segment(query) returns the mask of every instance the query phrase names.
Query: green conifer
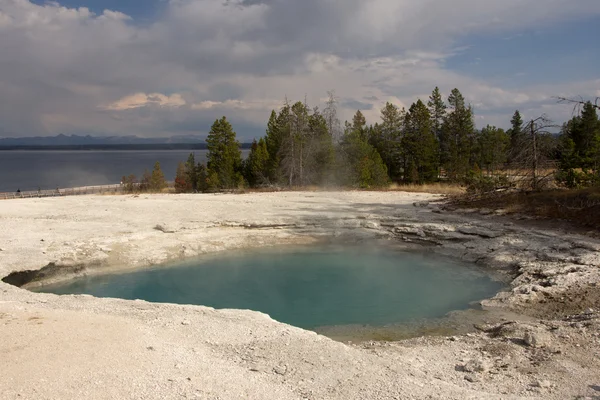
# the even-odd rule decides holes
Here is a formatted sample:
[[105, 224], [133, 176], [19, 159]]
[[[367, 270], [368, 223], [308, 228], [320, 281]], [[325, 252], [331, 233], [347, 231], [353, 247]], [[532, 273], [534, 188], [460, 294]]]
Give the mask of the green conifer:
[[475, 129], [474, 124], [472, 107], [466, 106], [464, 97], [458, 89], [453, 89], [448, 99], [451, 111], [447, 114], [442, 127], [442, 139], [441, 148], [448, 150], [447, 159], [444, 164], [448, 176], [451, 180], [458, 181], [465, 180], [470, 169], [471, 159], [471, 147]]
[[415, 103], [413, 103], [405, 117], [404, 122], [404, 132], [402, 142], [408, 168], [406, 175], [406, 180], [412, 183], [421, 183], [434, 181], [437, 177], [438, 173], [438, 164], [437, 160], [438, 146], [437, 140], [434, 132], [432, 129], [432, 119], [429, 110], [420, 99]]
[[157, 161], [154, 166], [150, 179], [150, 185], [149, 190], [153, 192], [160, 192], [168, 186], [163, 173], [160, 166], [160, 163]]
[[236, 134], [225, 116], [214, 122], [206, 140], [208, 145], [208, 161], [207, 165], [209, 172], [209, 179], [213, 189], [232, 189], [238, 187], [242, 164], [240, 145], [236, 138]]

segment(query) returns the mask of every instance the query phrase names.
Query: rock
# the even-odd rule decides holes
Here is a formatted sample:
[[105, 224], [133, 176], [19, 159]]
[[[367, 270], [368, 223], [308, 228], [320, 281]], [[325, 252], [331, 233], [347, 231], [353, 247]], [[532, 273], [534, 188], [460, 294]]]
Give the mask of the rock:
[[273, 368], [273, 370], [276, 374], [281, 375], [285, 375], [287, 372], [287, 366], [283, 365], [284, 366], [277, 366]]
[[514, 293], [530, 295], [530, 294], [535, 293], [544, 292], [545, 288], [539, 285], [522, 285], [524, 286], [519, 286], [513, 289]]
[[600, 251], [600, 246], [596, 243], [580, 241], [578, 241], [573, 243], [573, 247], [582, 249], [594, 252]]
[[464, 379], [472, 383], [480, 382], [482, 380], [480, 376], [475, 374], [468, 374], [464, 376]]
[[465, 372], [476, 373], [484, 373], [489, 371], [489, 364], [486, 360], [482, 359], [469, 359], [463, 364], [459, 367]]
[[153, 229], [161, 232], [171, 234], [171, 233], [175, 233], [175, 231], [167, 229], [165, 226], [158, 224], [153, 228]]
[[379, 224], [375, 222], [369, 221], [367, 221], [362, 224], [364, 228], [369, 229], [377, 230], [381, 228]]
[[552, 340], [550, 334], [539, 329], [534, 330], [530, 330], [526, 331], [523, 337], [524, 342], [527, 346], [536, 348], [543, 347], [547, 347], [551, 344]]
[[540, 388], [549, 388], [553, 386], [551, 382], [547, 380], [541, 380], [534, 382], [532, 386]]
[[472, 235], [479, 236], [485, 238], [494, 238], [498, 237], [502, 235], [502, 233], [492, 231], [488, 229], [474, 226], [462, 226], [457, 229], [458, 232], [468, 235]]
[[400, 234], [407, 234], [414, 235], [418, 236], [422, 238], [426, 237], [426, 236], [425, 232], [421, 229], [417, 227], [410, 227], [400, 226], [402, 227], [397, 227], [394, 229], [395, 233]]
[[414, 202], [413, 205], [415, 207], [419, 207], [423, 208], [428, 207], [430, 203], [426, 201], [422, 201], [424, 202]]
[[185, 326], [191, 325], [191, 322], [187, 320], [185, 320], [180, 323]]

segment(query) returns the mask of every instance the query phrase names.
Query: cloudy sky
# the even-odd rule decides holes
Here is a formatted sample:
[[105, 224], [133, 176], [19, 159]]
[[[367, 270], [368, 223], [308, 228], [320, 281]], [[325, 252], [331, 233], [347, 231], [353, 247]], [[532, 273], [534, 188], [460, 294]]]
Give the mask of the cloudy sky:
[[285, 97], [322, 106], [329, 90], [334, 90], [339, 98], [341, 119], [349, 119], [356, 109], [362, 109], [371, 124], [377, 121], [380, 107], [387, 101], [406, 107], [418, 98], [426, 99], [436, 84], [446, 96], [453, 87], [458, 87], [475, 109], [478, 128], [489, 123], [505, 128], [517, 107], [529, 118], [545, 112], [558, 123], [571, 116], [572, 107], [556, 104], [552, 96], [600, 97], [600, 0], [171, 0], [62, 0], [55, 2], [32, 0], [0, 0], [0, 137], [67, 134], [162, 136], [206, 133], [214, 119], [226, 114], [243, 141], [262, 135], [271, 109], [279, 108]]

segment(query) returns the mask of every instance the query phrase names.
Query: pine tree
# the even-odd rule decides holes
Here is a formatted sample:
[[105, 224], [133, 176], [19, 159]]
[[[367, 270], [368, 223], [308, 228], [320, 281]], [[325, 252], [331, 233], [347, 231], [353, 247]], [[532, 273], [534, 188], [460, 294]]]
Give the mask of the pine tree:
[[[291, 108], [286, 97], [285, 102], [276, 117], [274, 121], [270, 120], [267, 131], [266, 142], [270, 158], [269, 167], [270, 183], [281, 184], [289, 184], [289, 175], [286, 175], [285, 169], [290, 166], [288, 162], [289, 156], [293, 153], [294, 145], [292, 138], [291, 126], [292, 122]], [[284, 158], [286, 162], [284, 166]]]
[[289, 187], [306, 184], [305, 168], [306, 160], [309, 154], [307, 146], [310, 132], [309, 127], [309, 114], [307, 106], [301, 102], [297, 102], [291, 107], [286, 105], [282, 110], [282, 117], [286, 118], [287, 125], [282, 131], [284, 134], [280, 151], [280, 167], [281, 175], [284, 176]]
[[459, 181], [465, 179], [470, 169], [471, 153], [471, 144], [475, 129], [473, 119], [473, 113], [471, 107], [466, 107], [464, 98], [458, 89], [453, 89], [448, 99], [451, 112], [446, 115], [442, 129], [442, 142], [440, 146], [442, 149], [447, 148], [448, 152], [444, 166], [450, 179], [455, 181]]
[[312, 111], [307, 104], [299, 101], [290, 106], [287, 100], [277, 115], [273, 110], [270, 117], [264, 141], [269, 157], [267, 164], [267, 173], [269, 182], [274, 183], [286, 184], [290, 186], [303, 186], [311, 184], [323, 184], [332, 171], [335, 163], [335, 148], [332, 137], [328, 129], [328, 122], [316, 106]]
[[153, 192], [160, 192], [168, 186], [163, 173], [160, 166], [160, 163], [157, 161], [154, 166], [150, 179], [150, 185], [149, 189]]
[[402, 123], [405, 112], [393, 104], [388, 102], [381, 111], [381, 124], [377, 124], [373, 127], [369, 141], [381, 156], [388, 170], [388, 172], [392, 180], [398, 180], [402, 178], [404, 162], [401, 145], [402, 133]]
[[596, 110], [592, 103], [588, 101], [584, 104], [581, 115], [573, 126], [571, 133], [571, 137], [575, 145], [575, 150], [581, 161], [581, 167], [587, 169], [597, 170], [599, 165], [597, 157], [600, 150], [600, 124]]
[[507, 151], [510, 141], [509, 137], [504, 130], [488, 125], [482, 129], [477, 138], [478, 145], [477, 148], [479, 153], [478, 164], [480, 167], [485, 168], [488, 174], [493, 174], [506, 162], [507, 156]]
[[600, 184], [600, 122], [594, 105], [590, 102], [585, 102], [581, 114], [573, 118], [565, 124], [564, 123], [560, 141], [560, 170], [557, 179], [571, 188], [582, 187]]
[[189, 186], [186, 190], [190, 192], [195, 192], [198, 190], [197, 183], [198, 179], [197, 174], [197, 166], [195, 161], [195, 157], [193, 153], [190, 153], [186, 162], [184, 166], [184, 172], [186, 179], [186, 181]]
[[511, 161], [516, 158], [517, 158], [523, 147], [523, 144], [526, 139], [527, 135], [523, 130], [523, 121], [519, 110], [516, 110], [511, 120], [511, 128], [508, 132], [510, 139], [510, 143], [508, 151], [508, 156]]
[[352, 130], [360, 135], [362, 140], [366, 141], [368, 138], [366, 126], [367, 124], [366, 119], [360, 110], [357, 110], [357, 111], [353, 117], [352, 124], [351, 126]]
[[189, 182], [189, 177], [186, 170], [186, 166], [183, 162], [179, 162], [177, 167], [175, 179], [174, 186], [176, 193], [187, 193], [192, 190], [192, 186], [190, 180]]
[[357, 110], [355, 114], [352, 119], [352, 126], [355, 131], [361, 133], [365, 128], [367, 123], [366, 119], [363, 114], [360, 110]]
[[312, 114], [309, 117], [309, 134], [307, 146], [307, 155], [305, 159], [305, 176], [309, 184], [324, 184], [332, 175], [335, 163], [335, 148], [332, 135], [330, 135], [325, 117], [319, 111], [318, 107], [314, 107]]
[[217, 192], [222, 189], [220, 180], [219, 175], [216, 171], [212, 171], [208, 169], [207, 168], [206, 175], [206, 190], [204, 191], [211, 192]]
[[208, 180], [207, 169], [205, 165], [201, 163], [197, 163], [196, 174], [197, 179], [196, 183], [196, 187], [199, 192], [204, 192], [208, 191]]
[[262, 185], [268, 182], [268, 168], [269, 156], [265, 139], [261, 138], [257, 143], [256, 138], [252, 144], [249, 155], [245, 163], [245, 178], [251, 187]]
[[427, 104], [428, 108], [431, 118], [431, 128], [439, 141], [442, 131], [442, 127], [444, 120], [446, 116], [446, 111], [447, 107], [444, 102], [441, 94], [437, 86], [433, 91], [431, 95]]
[[298, 179], [297, 183], [301, 186], [303, 186], [307, 183], [306, 160], [308, 157], [307, 145], [310, 139], [309, 137], [310, 133], [309, 120], [309, 110], [307, 104], [299, 101], [292, 106], [292, 127], [296, 144], [297, 152]]
[[404, 122], [404, 132], [402, 142], [402, 146], [405, 153], [407, 169], [405, 176], [405, 180], [414, 183], [419, 183], [430, 182], [436, 179], [438, 174], [437, 151], [438, 146], [436, 136], [432, 129], [432, 119], [429, 110], [420, 99], [415, 103], [413, 103], [405, 117]]
[[575, 148], [575, 144], [570, 135], [571, 126], [574, 120], [564, 123], [561, 130], [561, 134], [559, 138], [559, 171], [557, 174], [557, 181], [564, 184], [569, 188], [575, 188], [581, 185], [582, 175], [575, 171], [579, 168], [580, 163]]
[[213, 189], [233, 189], [239, 186], [241, 175], [242, 160], [241, 156], [240, 145], [236, 138], [236, 134], [225, 116], [214, 122], [206, 140], [208, 149], [208, 161], [207, 166], [209, 171], [208, 175]]
[[348, 128], [345, 132], [339, 147], [340, 155], [338, 158], [338, 181], [346, 186], [361, 188], [373, 188], [386, 186], [389, 182], [387, 168], [378, 152], [367, 140], [364, 119], [359, 110], [353, 119], [354, 123], [352, 125], [346, 124]]
[[276, 112], [272, 110], [267, 126], [265, 141], [269, 158], [267, 168], [267, 178], [272, 183], [278, 183], [280, 180], [279, 174], [281, 145], [282, 141], [282, 134], [285, 127], [281, 125], [284, 119], [283, 115], [284, 111], [282, 110], [279, 118]]
[[446, 111], [447, 107], [443, 100], [443, 99], [438, 87], [436, 87], [432, 93], [427, 104], [431, 118], [431, 128], [437, 140], [439, 148], [438, 153], [438, 163], [441, 164], [447, 162], [449, 150], [446, 145], [448, 143], [442, 139], [443, 132], [442, 129], [444, 121], [446, 117]]

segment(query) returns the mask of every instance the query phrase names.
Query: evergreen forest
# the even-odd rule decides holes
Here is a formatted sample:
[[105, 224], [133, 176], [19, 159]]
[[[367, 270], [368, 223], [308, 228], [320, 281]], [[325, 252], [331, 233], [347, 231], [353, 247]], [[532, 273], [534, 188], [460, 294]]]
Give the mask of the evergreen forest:
[[[247, 158], [243, 160], [234, 128], [225, 116], [215, 121], [207, 137], [208, 159], [206, 164], [196, 162], [193, 154], [178, 166], [174, 184], [176, 192], [209, 192], [250, 188], [272, 188], [335, 187], [365, 189], [385, 188], [391, 184], [423, 184], [443, 181], [467, 186], [471, 191], [483, 192], [512, 187], [535, 189], [554, 187], [580, 188], [600, 185], [600, 124], [597, 104], [583, 101], [570, 120], [559, 126], [544, 115], [526, 119], [519, 111], [515, 111], [508, 130], [488, 125], [477, 128], [473, 108], [458, 89], [454, 89], [445, 97], [436, 86], [428, 99], [417, 99], [407, 110], [389, 102], [380, 110], [380, 120], [370, 125], [361, 111], [357, 110], [352, 119], [343, 123], [338, 119], [336, 96], [332, 91], [323, 110], [301, 101], [292, 103], [286, 100], [279, 110], [273, 110], [268, 118], [265, 135], [254, 140]], [[164, 179], [159, 177], [160, 165], [142, 180], [148, 188], [162, 188]]]

